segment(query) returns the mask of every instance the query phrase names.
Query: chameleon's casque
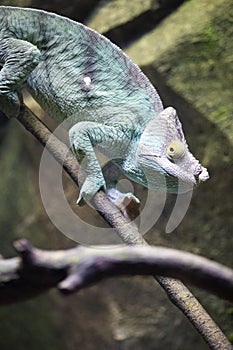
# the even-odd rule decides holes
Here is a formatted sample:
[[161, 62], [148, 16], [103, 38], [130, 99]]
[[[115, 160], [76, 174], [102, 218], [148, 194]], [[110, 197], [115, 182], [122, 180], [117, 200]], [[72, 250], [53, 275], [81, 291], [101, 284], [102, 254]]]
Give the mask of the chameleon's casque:
[[27, 88], [34, 98], [51, 117], [58, 121], [66, 120], [69, 127], [70, 140], [78, 160], [80, 161], [86, 177], [80, 192], [79, 200], [89, 200], [101, 188], [105, 189], [105, 181], [99, 164], [92, 148], [97, 147], [117, 164], [128, 177], [141, 184], [153, 188], [175, 192], [179, 189], [186, 190], [190, 187], [208, 179], [208, 173], [189, 151], [176, 111], [171, 107], [164, 109], [160, 97], [148, 79], [134, 63], [115, 45], [103, 36], [81, 24], [57, 15], [38, 10], [0, 6], [0, 63], [2, 67], [0, 74], [0, 109], [9, 117], [17, 117], [19, 110], [19, 102], [18, 95], [23, 87]]

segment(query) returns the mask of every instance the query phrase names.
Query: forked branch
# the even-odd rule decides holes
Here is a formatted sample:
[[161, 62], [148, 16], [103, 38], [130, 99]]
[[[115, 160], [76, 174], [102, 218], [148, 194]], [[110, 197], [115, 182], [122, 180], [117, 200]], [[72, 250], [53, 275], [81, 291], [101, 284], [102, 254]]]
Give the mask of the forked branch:
[[202, 257], [189, 253], [167, 248], [160, 247], [138, 246], [131, 247], [127, 246], [122, 247], [110, 246], [104, 248], [96, 247], [89, 248], [81, 246], [66, 250], [54, 251], [47, 251], [38, 249], [30, 245], [28, 241], [23, 239], [15, 242], [15, 248], [20, 256], [19, 258], [0, 260], [0, 304], [10, 303], [26, 299], [51, 288], [56, 287], [65, 294], [73, 293], [89, 285], [110, 277], [127, 275], [127, 276], [156, 274], [180, 279], [193, 284], [223, 298], [233, 301], [233, 270]]

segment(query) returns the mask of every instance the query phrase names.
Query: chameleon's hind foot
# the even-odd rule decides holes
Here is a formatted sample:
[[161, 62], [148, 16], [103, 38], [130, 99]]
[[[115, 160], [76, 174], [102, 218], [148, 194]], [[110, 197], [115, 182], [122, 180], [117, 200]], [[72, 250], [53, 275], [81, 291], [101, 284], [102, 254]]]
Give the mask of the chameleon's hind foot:
[[129, 192], [127, 193], [123, 193], [118, 190], [115, 188], [111, 188], [107, 190], [107, 195], [111, 202], [113, 203], [120, 209], [124, 216], [132, 221], [136, 219], [138, 217], [139, 213], [140, 200], [133, 194]]

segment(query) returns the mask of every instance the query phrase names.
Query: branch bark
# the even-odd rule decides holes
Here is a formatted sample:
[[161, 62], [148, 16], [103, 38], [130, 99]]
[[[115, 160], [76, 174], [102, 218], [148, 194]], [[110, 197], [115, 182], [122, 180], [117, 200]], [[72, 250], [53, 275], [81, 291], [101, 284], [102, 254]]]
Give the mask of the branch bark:
[[[167, 277], [155, 276], [158, 282], [165, 291], [171, 302], [179, 308], [186, 316], [212, 349], [232, 349], [231, 345], [225, 336], [219, 328], [194, 296], [182, 282]], [[51, 135], [50, 131], [47, 128], [32, 112], [26, 108], [22, 110], [18, 119], [24, 127], [36, 137], [42, 144], [46, 146], [53, 155], [62, 165], [73, 180], [78, 186], [78, 180], [77, 175], [78, 167], [77, 162], [72, 154], [68, 150], [67, 146], [61, 143], [54, 135], [48, 144], [47, 143]], [[93, 203], [96, 209], [112, 227], [114, 227], [117, 233], [121, 238], [124, 243], [131, 245], [137, 244], [146, 245], [147, 243], [136, 229], [108, 199], [102, 191], [98, 192], [93, 200]], [[68, 156], [63, 164], [64, 156], [64, 151]]]
[[232, 302], [233, 300], [233, 270], [203, 257], [173, 249], [158, 247], [143, 246], [107, 247], [95, 247], [89, 248], [81, 246], [67, 250], [53, 251], [47, 251], [38, 249], [30, 245], [28, 241], [23, 239], [15, 242], [15, 247], [20, 257], [4, 260], [0, 260], [0, 304], [15, 302], [16, 297], [18, 301], [28, 297], [28, 293], [35, 295], [36, 291], [40, 293], [53, 287], [57, 287], [65, 294], [73, 293], [89, 285], [110, 277], [126, 275], [128, 276], [157, 274], [170, 277], [177, 278], [195, 285]]

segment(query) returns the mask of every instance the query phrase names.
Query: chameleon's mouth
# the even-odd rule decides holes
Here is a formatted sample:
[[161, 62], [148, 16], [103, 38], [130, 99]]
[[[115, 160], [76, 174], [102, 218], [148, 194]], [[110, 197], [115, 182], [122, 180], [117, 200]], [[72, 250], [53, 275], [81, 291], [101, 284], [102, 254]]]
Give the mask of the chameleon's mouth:
[[205, 181], [209, 179], [209, 175], [207, 169], [202, 166], [198, 163], [195, 169], [186, 170], [188, 169], [182, 169], [179, 173], [180, 169], [178, 168], [177, 168], [176, 164], [173, 164], [172, 167], [166, 167], [165, 169], [168, 173], [168, 174], [172, 176], [176, 176], [178, 180], [179, 182], [179, 180], [185, 183], [190, 186], [198, 186], [200, 183]]
[[[196, 187], [202, 182], [206, 181], [209, 177], [209, 175], [207, 169], [201, 166], [201, 170], [195, 174], [186, 172], [184, 171], [182, 175], [178, 177], [177, 175], [174, 175], [174, 171], [168, 172], [166, 173], [168, 174], [170, 178], [172, 178], [178, 182], [178, 188], [176, 192], [175, 190], [175, 193], [179, 192], [180, 193], [184, 193], [189, 191]], [[173, 192], [172, 190], [169, 192]]]
[[[199, 183], [206, 181], [209, 177], [207, 169], [202, 166], [196, 159], [189, 167], [187, 163], [182, 165], [178, 163], [173, 162], [167, 158], [163, 157], [156, 156], [148, 154], [143, 154], [143, 162], [148, 164], [152, 168], [165, 174], [166, 174], [172, 178], [176, 179], [180, 184], [180, 185], [188, 190], [195, 186], [195, 187], [199, 185]], [[147, 159], [147, 162], [144, 161]], [[142, 161], [142, 157], [141, 158]]]

